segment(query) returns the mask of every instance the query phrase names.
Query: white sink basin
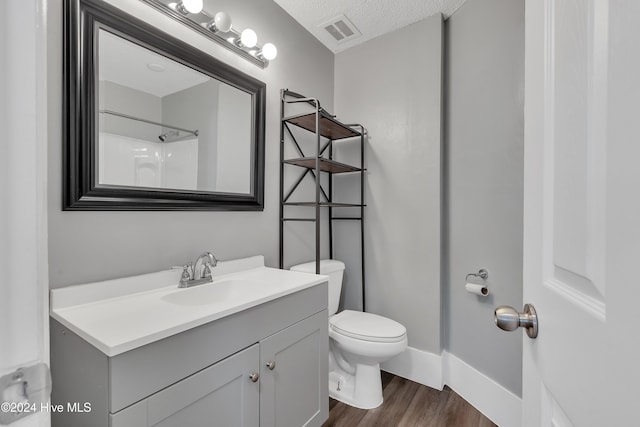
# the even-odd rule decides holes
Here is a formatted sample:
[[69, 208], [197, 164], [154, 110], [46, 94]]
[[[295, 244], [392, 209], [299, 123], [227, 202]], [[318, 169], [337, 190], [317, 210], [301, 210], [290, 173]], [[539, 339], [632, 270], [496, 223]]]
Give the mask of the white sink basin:
[[228, 304], [231, 300], [239, 298], [246, 294], [254, 292], [260, 289], [260, 284], [256, 282], [248, 280], [230, 278], [225, 280], [215, 280], [210, 283], [195, 286], [188, 288], [182, 288], [161, 297], [162, 300], [173, 304], [189, 306], [195, 306], [215, 304]]
[[108, 356], [114, 356], [133, 349], [304, 289], [326, 282], [328, 278], [324, 276], [264, 267], [264, 257], [258, 256], [244, 259], [222, 262], [212, 271], [213, 282], [188, 288], [178, 288], [181, 271], [171, 270], [51, 290], [51, 303], [50, 312], [52, 317], [93, 345]]

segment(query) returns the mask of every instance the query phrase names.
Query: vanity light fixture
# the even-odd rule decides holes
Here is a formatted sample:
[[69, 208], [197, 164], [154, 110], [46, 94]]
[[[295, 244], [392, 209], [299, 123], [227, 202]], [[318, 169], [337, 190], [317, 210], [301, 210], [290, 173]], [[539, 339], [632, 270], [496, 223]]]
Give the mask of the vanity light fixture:
[[272, 60], [276, 58], [277, 54], [277, 49], [275, 45], [271, 43], [265, 43], [262, 48], [261, 52], [259, 52], [256, 54], [262, 56], [267, 60]]
[[243, 30], [240, 37], [240, 42], [244, 47], [251, 48], [255, 47], [257, 44], [257, 34], [252, 29], [248, 28], [244, 30]]
[[249, 28], [239, 31], [233, 28], [230, 15], [222, 11], [217, 13], [213, 16], [203, 9], [203, 0], [182, 0], [177, 2], [173, 0], [140, 0], [169, 16], [206, 36], [258, 66], [264, 69], [270, 61], [276, 58], [278, 52], [276, 46], [272, 43], [266, 43], [262, 46], [257, 44], [258, 38], [256, 32]]
[[179, 2], [171, 4], [174, 9], [185, 15], [189, 14], [189, 13], [193, 14], [197, 14], [201, 12], [203, 8], [203, 0], [183, 0]]
[[206, 28], [214, 33], [219, 31], [224, 32], [229, 32], [232, 27], [232, 23], [230, 15], [222, 11], [215, 14], [214, 19], [208, 23], [207, 22]]

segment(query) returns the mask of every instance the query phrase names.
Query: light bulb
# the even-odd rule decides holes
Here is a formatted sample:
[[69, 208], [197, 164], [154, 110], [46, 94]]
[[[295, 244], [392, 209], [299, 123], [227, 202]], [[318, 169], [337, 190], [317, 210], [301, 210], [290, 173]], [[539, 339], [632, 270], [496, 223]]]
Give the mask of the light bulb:
[[271, 43], [266, 43], [262, 48], [262, 56], [267, 60], [272, 60], [276, 58], [277, 56], [277, 49], [275, 45]]
[[251, 29], [246, 29], [242, 31], [241, 36], [241, 42], [245, 47], [250, 48], [256, 46], [257, 42], [257, 36], [255, 32]]
[[182, 3], [183, 6], [189, 13], [196, 14], [201, 12], [203, 8], [203, 0], [183, 0]]
[[215, 27], [218, 31], [226, 32], [230, 31], [232, 24], [230, 15], [222, 11], [217, 13], [214, 17], [214, 21]]

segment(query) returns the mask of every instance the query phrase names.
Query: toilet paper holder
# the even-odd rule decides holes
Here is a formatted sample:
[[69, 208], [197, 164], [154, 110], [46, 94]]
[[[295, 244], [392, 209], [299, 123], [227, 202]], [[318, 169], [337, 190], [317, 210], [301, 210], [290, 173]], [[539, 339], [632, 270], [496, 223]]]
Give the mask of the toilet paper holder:
[[484, 282], [489, 276], [489, 272], [485, 269], [481, 269], [476, 273], [470, 273], [466, 275], [465, 282], [466, 280], [465, 286], [466, 292], [477, 295], [481, 297], [485, 297], [489, 294], [489, 290], [486, 284], [478, 284], [468, 279], [473, 277], [482, 279]]
[[465, 281], [469, 281], [469, 277], [473, 277], [480, 278], [483, 280], [486, 280], [489, 276], [489, 274], [487, 270], [485, 269], [481, 269], [476, 273], [470, 273], [466, 275]]

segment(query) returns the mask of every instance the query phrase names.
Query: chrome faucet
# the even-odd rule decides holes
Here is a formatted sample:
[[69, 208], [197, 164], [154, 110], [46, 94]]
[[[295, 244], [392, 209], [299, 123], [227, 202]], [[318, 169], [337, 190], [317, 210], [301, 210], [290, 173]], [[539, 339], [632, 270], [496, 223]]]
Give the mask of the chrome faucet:
[[213, 281], [211, 271], [217, 264], [217, 260], [214, 255], [209, 252], [205, 252], [196, 259], [195, 264], [191, 262], [184, 265], [178, 288], [185, 288], [211, 282]]
[[209, 278], [211, 281], [211, 269], [216, 267], [218, 261], [212, 253], [208, 252], [203, 252], [197, 259], [194, 266], [194, 279], [203, 278]]

